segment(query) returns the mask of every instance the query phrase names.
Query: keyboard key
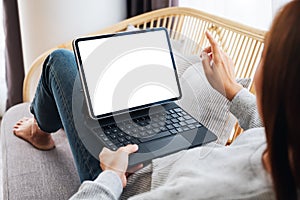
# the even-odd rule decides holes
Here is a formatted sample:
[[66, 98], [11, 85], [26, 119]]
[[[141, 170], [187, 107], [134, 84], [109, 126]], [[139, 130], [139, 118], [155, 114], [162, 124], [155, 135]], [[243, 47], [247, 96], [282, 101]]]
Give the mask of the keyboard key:
[[183, 126], [183, 131], [187, 131], [190, 130], [186, 125], [184, 128]]
[[192, 124], [190, 124], [187, 126], [191, 129], [197, 128], [196, 127], [196, 126]]
[[145, 122], [140, 122], [139, 124], [142, 126], [145, 126], [149, 123]]
[[167, 125], [166, 128], [170, 130], [174, 128], [172, 125]]
[[135, 138], [131, 140], [132, 144], [140, 144], [140, 141], [137, 139]]
[[120, 138], [119, 136], [118, 141], [121, 143], [125, 142], [125, 139], [121, 137]]
[[164, 121], [166, 118], [163, 116], [159, 117], [160, 122], [161, 121]]
[[122, 144], [124, 143], [118, 143], [116, 144], [115, 144], [117, 148], [119, 148], [125, 145]]
[[115, 134], [111, 134], [109, 137], [113, 139], [113, 140], [118, 138], [117, 137]]
[[175, 118], [174, 118], [170, 120], [174, 123], [180, 122], [179, 121], [179, 120]]
[[131, 129], [133, 127], [131, 126], [133, 125], [130, 124], [126, 125], [127, 130], [128, 129]]
[[154, 122], [158, 122], [159, 120], [159, 118], [155, 117], [156, 118], [152, 118], [153, 123]]
[[159, 128], [161, 129], [159, 130], [163, 131], [167, 131], [168, 129], [164, 126], [163, 126]]
[[159, 128], [155, 128], [152, 130], [156, 133], [159, 133], [160, 131], [160, 129]]
[[180, 127], [179, 123], [176, 123], [172, 125], [176, 128], [179, 128]]
[[139, 131], [139, 130], [135, 128], [133, 129], [132, 130], [133, 133], [138, 133]]
[[124, 146], [129, 145], [127, 144], [131, 144], [131, 142], [130, 141], [127, 141], [123, 142]]
[[174, 118], [178, 118], [179, 116], [175, 113], [170, 115]]
[[172, 119], [172, 116], [171, 115], [167, 115], [166, 118], [168, 120]]
[[161, 126], [165, 126], [166, 123], [162, 121], [160, 122], [159, 123], [160, 128]]
[[100, 132], [100, 135], [98, 132], [98, 134], [101, 138], [105, 136], [106, 135]]
[[153, 135], [154, 134], [153, 130], [150, 130], [146, 131], [148, 135]]
[[119, 137], [123, 137], [124, 135], [124, 133], [123, 132], [119, 132], [118, 135]]
[[119, 126], [119, 127], [121, 131], [125, 131], [126, 130], [125, 126]]
[[114, 128], [110, 131], [113, 133], [116, 133], [120, 131], [116, 128]]
[[140, 137], [145, 137], [149, 135], [145, 132], [139, 132], [138, 135]]
[[146, 128], [147, 129], [152, 129], [151, 125], [147, 125]]
[[185, 122], [188, 124], [192, 124], [197, 122], [197, 121], [193, 119], [190, 119]]
[[133, 123], [132, 126], [134, 127], [138, 127], [139, 125], [135, 123]]
[[178, 131], [176, 129], [172, 129], [171, 131], [170, 129], [171, 134], [176, 134]]
[[137, 128], [141, 131], [145, 131], [147, 129], [144, 127], [139, 126], [141, 127]]
[[117, 149], [117, 147], [112, 147], [111, 149], [114, 151], [118, 150]]
[[178, 119], [179, 121], [183, 121], [186, 120], [182, 117], [179, 117]]
[[188, 115], [184, 115], [186, 116], [182, 116], [187, 120], [188, 120], [192, 118], [192, 117]]
[[183, 130], [184, 129], [180, 128], [175, 129], [179, 132], [183, 132]]
[[187, 123], [183, 122], [179, 122], [180, 125], [183, 126], [187, 125]]
[[110, 126], [104, 126], [103, 129], [106, 130], [113, 128]]
[[110, 141], [108, 141], [107, 144], [109, 147], [113, 147], [115, 145]]
[[156, 128], [160, 126], [159, 125], [158, 123], [154, 123], [153, 122], [152, 127]]
[[195, 126], [198, 128], [202, 126], [201, 124], [197, 123]]
[[117, 124], [111, 124], [111, 126], [110, 124], [111, 128], [116, 128], [117, 126]]
[[131, 136], [127, 135], [127, 136], [124, 137], [129, 141], [133, 139]]
[[101, 139], [103, 139], [103, 141], [107, 143], [109, 141], [111, 141], [105, 136]]
[[181, 108], [175, 108], [174, 111], [179, 112], [183, 111], [182, 110]]

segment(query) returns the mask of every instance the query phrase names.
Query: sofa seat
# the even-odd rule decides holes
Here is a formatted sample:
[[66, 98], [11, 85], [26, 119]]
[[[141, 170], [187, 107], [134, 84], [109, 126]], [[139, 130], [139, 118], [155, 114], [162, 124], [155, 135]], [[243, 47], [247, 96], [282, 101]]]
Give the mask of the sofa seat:
[[12, 128], [17, 121], [25, 116], [26, 118], [31, 116], [29, 109], [30, 103], [23, 103], [9, 109], [5, 114], [2, 121], [1, 130], [1, 135], [3, 163], [3, 199], [15, 200], [20, 199], [27, 200], [41, 199], [45, 200], [62, 199], [67, 199], [79, 189], [80, 181], [74, 163], [72, 155], [67, 138], [63, 130], [60, 130], [53, 134], [53, 138], [56, 146], [53, 150], [47, 151], [41, 151], [36, 149], [26, 142], [13, 135]]

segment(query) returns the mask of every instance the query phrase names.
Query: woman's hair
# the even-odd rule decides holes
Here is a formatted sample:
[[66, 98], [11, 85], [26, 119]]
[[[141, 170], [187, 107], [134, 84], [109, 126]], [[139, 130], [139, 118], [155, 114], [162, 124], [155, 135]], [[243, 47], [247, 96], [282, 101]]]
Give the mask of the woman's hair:
[[281, 9], [274, 20], [271, 28], [266, 39], [262, 67], [263, 78], [262, 79], [262, 112], [266, 133], [273, 183], [277, 199], [297, 199], [297, 189], [300, 185], [300, 0], [295, 0], [290, 2]]

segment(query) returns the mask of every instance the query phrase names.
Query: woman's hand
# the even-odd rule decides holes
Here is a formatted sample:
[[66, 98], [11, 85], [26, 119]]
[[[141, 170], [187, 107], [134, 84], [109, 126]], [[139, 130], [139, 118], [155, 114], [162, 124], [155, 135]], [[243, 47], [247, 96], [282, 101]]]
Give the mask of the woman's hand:
[[[129, 154], [136, 152], [138, 149], [138, 145], [128, 145], [124, 147], [120, 147], [117, 151], [112, 151], [107, 148], [104, 147], [103, 149], [99, 155], [100, 162], [100, 166], [104, 172], [106, 170], [111, 170], [117, 173], [121, 179], [124, 188], [126, 186], [127, 182], [127, 176], [128, 158]], [[142, 167], [141, 165], [136, 168], [137, 169], [138, 169]]]
[[204, 70], [207, 78], [211, 86], [223, 95], [229, 100], [231, 101], [234, 97], [242, 88], [242, 86], [236, 82], [234, 72], [234, 66], [233, 62], [226, 53], [221, 50], [217, 43], [213, 38], [210, 33], [206, 32], [206, 36], [208, 39], [211, 46], [204, 49], [201, 55]]

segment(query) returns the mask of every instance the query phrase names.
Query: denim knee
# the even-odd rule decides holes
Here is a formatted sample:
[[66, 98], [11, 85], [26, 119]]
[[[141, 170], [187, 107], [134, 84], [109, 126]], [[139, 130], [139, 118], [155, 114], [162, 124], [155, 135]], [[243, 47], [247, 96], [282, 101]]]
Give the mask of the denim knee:
[[75, 57], [73, 52], [69, 50], [65, 49], [58, 49], [49, 54], [49, 55], [45, 61], [43, 66], [43, 70], [42, 74], [47, 82], [44, 84], [49, 84], [50, 72], [50, 70], [53, 74], [53, 72], [58, 75], [63, 79], [67, 79], [77, 73], [77, 67]]
[[49, 59], [47, 65], [52, 67], [53, 69], [52, 70], [60, 72], [61, 71], [65, 71], [67, 67], [67, 69], [71, 67], [76, 67], [76, 63], [74, 54], [72, 51], [65, 49], [59, 49], [54, 51], [49, 55]]

